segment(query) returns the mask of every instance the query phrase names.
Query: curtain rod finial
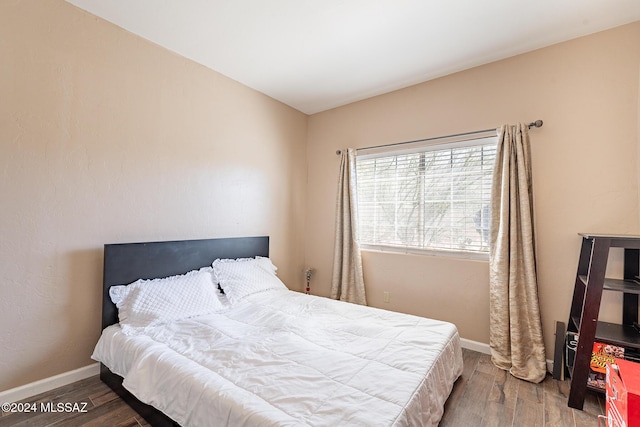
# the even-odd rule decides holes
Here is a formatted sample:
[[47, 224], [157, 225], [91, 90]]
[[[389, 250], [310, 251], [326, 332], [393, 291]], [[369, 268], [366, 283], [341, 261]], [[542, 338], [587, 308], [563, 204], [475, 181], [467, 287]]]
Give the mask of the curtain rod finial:
[[533, 127], [537, 127], [538, 128], [543, 126], [543, 121], [541, 120], [536, 120], [528, 125], [529, 128]]
[[342, 150], [336, 150], [336, 155], [341, 155], [342, 154]]

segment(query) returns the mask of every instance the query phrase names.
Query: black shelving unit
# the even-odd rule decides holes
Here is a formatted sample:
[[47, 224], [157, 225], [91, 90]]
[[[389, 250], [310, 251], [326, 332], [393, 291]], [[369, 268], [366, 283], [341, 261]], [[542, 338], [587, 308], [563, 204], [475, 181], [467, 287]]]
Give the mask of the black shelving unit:
[[[578, 339], [573, 367], [565, 366], [571, 378], [568, 406], [578, 409], [582, 409], [587, 390], [592, 388], [587, 386], [590, 362], [594, 341], [607, 343], [630, 349], [640, 349], [640, 333], [634, 326], [634, 322], [638, 322], [638, 297], [640, 293], [640, 284], [634, 280], [640, 275], [640, 236], [591, 234], [581, 234], [582, 241], [570, 314], [567, 330], [578, 334]], [[622, 324], [598, 321], [602, 292], [604, 291], [623, 292]], [[623, 280], [605, 278], [605, 272], [611, 247], [624, 248], [624, 267]]]

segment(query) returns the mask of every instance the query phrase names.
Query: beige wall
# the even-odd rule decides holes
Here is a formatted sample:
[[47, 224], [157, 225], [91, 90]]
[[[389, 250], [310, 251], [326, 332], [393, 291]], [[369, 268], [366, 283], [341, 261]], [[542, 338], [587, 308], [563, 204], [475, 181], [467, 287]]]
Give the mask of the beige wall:
[[[640, 233], [640, 216], [638, 208], [638, 73], [640, 65], [640, 22], [532, 52], [311, 116], [308, 127], [308, 173], [306, 245], [306, 263], [317, 270], [312, 283], [315, 293], [329, 295], [334, 225], [333, 215], [339, 158], [335, 153], [338, 148], [371, 146], [478, 130], [520, 121], [544, 120], [544, 127], [531, 131], [540, 298], [548, 359], [553, 357], [554, 321], [567, 321], [580, 242], [577, 232]], [[457, 325], [462, 337], [488, 344], [488, 262], [428, 256], [367, 252], [363, 253], [366, 287], [371, 305], [451, 321]], [[620, 320], [618, 296], [606, 296], [604, 317]], [[619, 254], [614, 254], [612, 274], [620, 274]], [[383, 303], [383, 291], [390, 291], [390, 303]]]
[[100, 332], [102, 244], [117, 242], [260, 235], [271, 235], [271, 253], [286, 284], [300, 290], [302, 283], [306, 163], [306, 116], [240, 84], [130, 34], [60, 0], [0, 1], [0, 321], [0, 391], [87, 365]]

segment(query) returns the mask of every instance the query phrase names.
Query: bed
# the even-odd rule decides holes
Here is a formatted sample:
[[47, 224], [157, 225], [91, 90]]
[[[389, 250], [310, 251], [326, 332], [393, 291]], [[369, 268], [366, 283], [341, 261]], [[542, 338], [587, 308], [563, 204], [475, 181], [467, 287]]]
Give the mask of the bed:
[[[262, 274], [270, 270], [269, 237], [250, 237], [104, 245], [103, 332], [92, 356], [101, 363], [100, 378], [154, 426], [214, 426], [359, 425], [404, 426], [437, 425], [443, 413], [444, 404], [462, 370], [462, 357], [458, 332], [453, 324], [298, 293], [276, 285], [238, 296], [226, 280], [226, 273], [250, 264]], [[112, 299], [115, 290], [135, 288], [129, 284], [143, 283], [160, 278], [202, 276], [194, 271], [210, 271], [213, 260], [217, 277], [227, 291], [217, 309], [201, 315], [160, 322], [128, 333], [126, 322], [119, 322], [119, 311]], [[120, 318], [127, 311], [121, 306]]]

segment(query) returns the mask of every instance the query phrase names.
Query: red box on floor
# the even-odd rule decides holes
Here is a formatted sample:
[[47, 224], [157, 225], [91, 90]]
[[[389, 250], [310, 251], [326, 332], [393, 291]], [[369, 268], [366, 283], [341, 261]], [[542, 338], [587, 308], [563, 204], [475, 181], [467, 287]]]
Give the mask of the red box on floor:
[[640, 426], [640, 363], [631, 362], [617, 358], [615, 364], [606, 363], [606, 405], [607, 427], [629, 427]]

